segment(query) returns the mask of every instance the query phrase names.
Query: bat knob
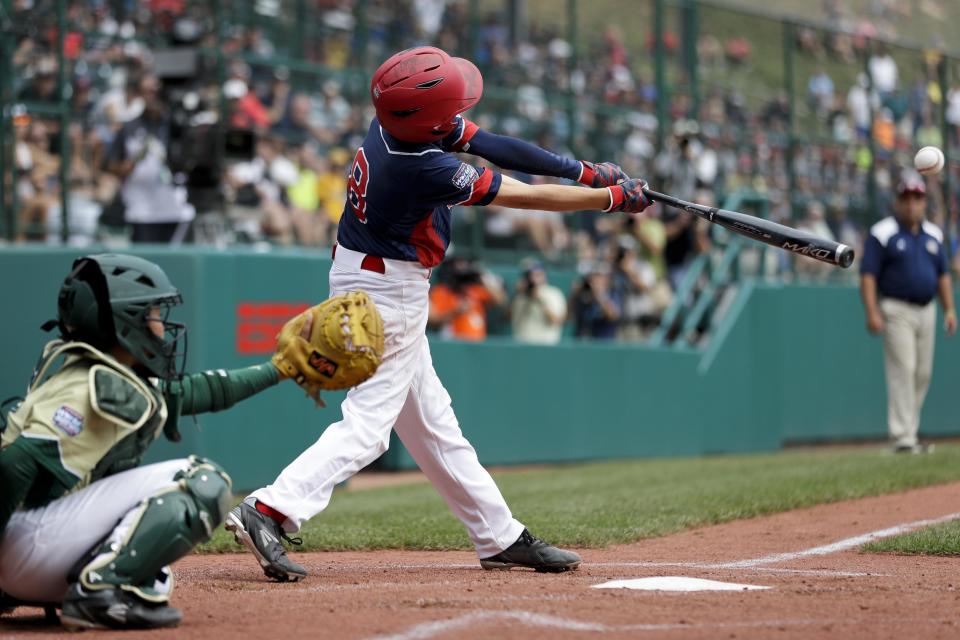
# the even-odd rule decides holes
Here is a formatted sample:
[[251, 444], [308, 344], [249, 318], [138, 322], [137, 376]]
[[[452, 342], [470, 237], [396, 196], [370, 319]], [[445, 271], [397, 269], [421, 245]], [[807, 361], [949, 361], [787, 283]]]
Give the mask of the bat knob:
[[841, 245], [837, 250], [837, 264], [843, 268], [847, 268], [851, 266], [855, 257], [855, 251], [850, 247], [845, 245]]

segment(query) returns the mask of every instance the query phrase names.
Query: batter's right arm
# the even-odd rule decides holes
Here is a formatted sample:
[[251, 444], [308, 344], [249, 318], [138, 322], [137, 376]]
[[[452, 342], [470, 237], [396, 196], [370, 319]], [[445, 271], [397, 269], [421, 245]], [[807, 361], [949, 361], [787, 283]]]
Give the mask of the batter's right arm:
[[645, 183], [638, 179], [630, 180], [615, 186], [597, 189], [562, 185], [528, 185], [507, 176], [502, 176], [502, 182], [492, 204], [511, 208], [561, 212], [568, 212], [585, 210], [620, 211], [635, 213], [642, 211], [650, 204], [642, 190]]

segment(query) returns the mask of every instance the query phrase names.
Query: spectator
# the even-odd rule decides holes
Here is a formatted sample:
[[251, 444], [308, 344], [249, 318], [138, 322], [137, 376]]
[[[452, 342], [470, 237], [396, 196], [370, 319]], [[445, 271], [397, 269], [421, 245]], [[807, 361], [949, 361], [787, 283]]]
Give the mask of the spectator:
[[529, 258], [522, 263], [523, 270], [516, 286], [516, 293], [511, 305], [511, 319], [514, 338], [521, 342], [536, 344], [555, 344], [560, 341], [567, 310], [567, 302], [563, 293], [548, 282], [547, 274], [540, 262]]
[[871, 56], [868, 62], [868, 68], [873, 86], [882, 98], [892, 93], [896, 90], [898, 81], [898, 72], [897, 65], [884, 44], [878, 44], [875, 53]]
[[832, 80], [825, 70], [821, 67], [811, 76], [808, 82], [807, 93], [808, 104], [819, 116], [824, 116], [834, 104], [834, 84]]
[[817, 31], [809, 27], [799, 26], [796, 31], [797, 45], [800, 50], [811, 55], [818, 60], [822, 60], [825, 55], [824, 47]]
[[854, 130], [851, 119], [851, 115], [845, 107], [843, 97], [839, 95], [835, 95], [833, 104], [827, 115], [827, 121], [832, 139], [838, 142], [845, 143], [850, 143], [854, 138]]
[[231, 204], [230, 215], [250, 239], [257, 240], [263, 237], [281, 244], [290, 244], [293, 238], [292, 220], [285, 189], [297, 181], [297, 168], [283, 156], [283, 141], [265, 135], [257, 140], [255, 156], [250, 161], [234, 164], [225, 175], [225, 182], [228, 189], [227, 201]]
[[269, 111], [270, 122], [274, 125], [279, 125], [286, 115], [290, 97], [289, 71], [286, 67], [280, 66], [273, 69], [268, 88], [261, 93], [258, 89], [257, 94], [263, 104]]
[[224, 97], [227, 101], [227, 111], [230, 115], [230, 125], [238, 129], [251, 130], [261, 133], [269, 129], [271, 123], [269, 110], [264, 106], [255, 93], [248, 90], [247, 82], [238, 78], [233, 78], [224, 83], [223, 90]]
[[101, 95], [92, 110], [91, 116], [93, 123], [95, 145], [93, 149], [93, 166], [99, 168], [104, 159], [104, 155], [112, 147], [114, 138], [122, 126], [143, 114], [144, 104], [143, 98], [140, 94], [141, 77], [139, 75], [115, 73], [111, 78], [111, 84], [116, 85]]
[[663, 208], [659, 207], [653, 212], [643, 217], [629, 217], [628, 222], [628, 228], [637, 242], [637, 255], [640, 260], [649, 264], [653, 271], [654, 282], [647, 294], [651, 305], [649, 315], [658, 319], [671, 303], [673, 298], [673, 291], [669, 281], [665, 257], [665, 251], [667, 240], [666, 228], [661, 218]]
[[635, 239], [625, 234], [619, 237], [612, 262], [611, 279], [611, 291], [614, 298], [621, 301], [622, 309], [618, 330], [618, 337], [622, 340], [638, 340], [646, 337], [647, 333], [658, 324], [661, 310], [657, 308], [651, 295], [657, 282], [656, 274], [651, 264], [638, 257]]
[[290, 204], [291, 221], [299, 244], [307, 246], [318, 246], [326, 242], [327, 219], [320, 210], [319, 187], [319, 172], [321, 163], [311, 144], [303, 144], [295, 150], [296, 180], [287, 186], [286, 191], [287, 200]]
[[697, 167], [698, 153], [702, 147], [698, 139], [699, 127], [695, 121], [689, 120], [681, 120], [675, 123], [673, 130], [673, 136], [665, 148], [656, 158], [654, 164], [655, 175], [665, 191], [675, 195], [680, 198], [689, 200], [693, 198], [697, 185]]
[[311, 100], [310, 122], [322, 141], [327, 145], [335, 144], [340, 134], [347, 126], [351, 110], [350, 106], [341, 94], [340, 84], [332, 79], [323, 83], [321, 94]]
[[38, 62], [36, 69], [36, 74], [32, 81], [20, 95], [21, 99], [28, 102], [39, 102], [48, 103], [57, 101], [56, 89], [57, 85], [56, 71], [58, 67], [56, 59], [51, 56], [42, 56]]
[[[328, 228], [332, 230], [336, 228], [344, 209], [346, 198], [347, 181], [346, 176], [347, 166], [350, 159], [349, 154], [344, 148], [338, 147], [333, 149], [327, 154], [325, 163], [321, 161], [321, 167], [318, 177], [318, 196], [322, 213], [326, 219]], [[331, 238], [329, 243], [333, 244]]]
[[832, 237], [837, 241], [851, 247], [861, 247], [861, 235], [856, 226], [850, 218], [848, 213], [849, 205], [843, 196], [835, 195], [829, 199], [827, 209], [827, 221]]
[[[663, 217], [667, 240], [664, 251], [664, 257], [671, 286], [674, 290], [678, 288], [694, 258], [701, 253], [709, 250], [710, 244], [707, 227], [705, 222], [688, 213], [666, 208]], [[695, 196], [694, 200], [710, 205], [713, 197], [702, 191], [699, 199]]]
[[943, 140], [940, 127], [934, 122], [929, 109], [925, 109], [921, 117], [921, 122], [916, 132], [915, 138], [916, 146], [920, 147], [929, 146], [934, 146], [939, 148], [943, 146]]
[[786, 131], [791, 115], [791, 107], [787, 96], [785, 92], [779, 91], [774, 99], [768, 102], [765, 106], [761, 114], [761, 122], [768, 128], [778, 131]]
[[728, 40], [725, 47], [725, 51], [727, 60], [732, 66], [738, 67], [744, 65], [749, 58], [752, 50], [752, 46], [748, 40], [741, 36], [737, 36]]
[[889, 108], [883, 108], [876, 116], [874, 120], [872, 135], [879, 151], [892, 152], [895, 146], [896, 140], [896, 126], [893, 114]]
[[598, 261], [590, 269], [589, 273], [574, 285], [571, 297], [570, 308], [574, 323], [574, 336], [582, 338], [591, 338], [603, 340], [613, 340], [616, 336], [617, 329], [622, 313], [622, 301], [615, 298], [610, 286], [610, 266]]
[[324, 137], [318, 128], [314, 127], [310, 120], [311, 110], [311, 101], [308, 95], [298, 92], [291, 97], [286, 115], [271, 128], [271, 135], [282, 139], [287, 143], [295, 147], [299, 146], [311, 140], [320, 140]]
[[[798, 229], [813, 235], [830, 240], [835, 239], [832, 231], [826, 220], [826, 208], [820, 200], [812, 199], [806, 204], [806, 214], [797, 226]], [[811, 279], [820, 280], [828, 278], [835, 269], [832, 265], [798, 256], [793, 256], [796, 270], [799, 275], [807, 277]]]
[[697, 48], [698, 60], [708, 68], [717, 68], [722, 65], [724, 52], [723, 47], [718, 39], [712, 34], [707, 33], [701, 35], [698, 41]]
[[430, 290], [429, 324], [438, 328], [444, 337], [470, 341], [483, 341], [487, 335], [487, 312], [489, 307], [506, 304], [506, 294], [499, 278], [463, 257], [454, 257], [443, 264], [439, 283]]
[[122, 127], [113, 142], [108, 158], [108, 169], [122, 181], [121, 191], [125, 212], [125, 221], [133, 228], [132, 241], [139, 242], [179, 244], [184, 241], [191, 222], [195, 215], [194, 207], [187, 202], [186, 188], [175, 183], [167, 162], [170, 139], [170, 120], [168, 110], [160, 95], [160, 82], [155, 76], [147, 75], [140, 80], [139, 93], [144, 102], [143, 113]]
[[639, 258], [649, 263], [653, 269], [654, 275], [658, 281], [667, 281], [667, 271], [664, 253], [667, 241], [666, 229], [661, 217], [664, 207], [658, 206], [644, 216], [633, 216], [627, 219], [628, 229], [638, 243], [637, 252]]
[[870, 133], [871, 112], [879, 108], [880, 98], [871, 87], [869, 78], [864, 72], [857, 75], [857, 82], [849, 90], [847, 96], [847, 105], [859, 138], [866, 139]]
[[17, 194], [21, 207], [19, 214], [18, 242], [35, 241], [44, 239], [46, 235], [45, 225], [50, 211], [59, 198], [59, 183], [57, 179], [61, 159], [49, 151], [50, 141], [47, 125], [42, 121], [23, 117], [15, 128], [15, 161], [19, 176], [16, 185]]

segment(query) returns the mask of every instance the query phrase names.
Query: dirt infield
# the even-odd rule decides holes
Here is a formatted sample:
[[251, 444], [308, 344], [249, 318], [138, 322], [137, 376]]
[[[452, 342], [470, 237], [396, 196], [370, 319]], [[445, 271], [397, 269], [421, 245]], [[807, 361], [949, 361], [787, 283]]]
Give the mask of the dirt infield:
[[[616, 638], [844, 638], [877, 640], [881, 638], [960, 638], [960, 559], [859, 554], [860, 537], [879, 531], [886, 535], [960, 512], [960, 482], [892, 495], [834, 504], [700, 529], [630, 545], [582, 552], [586, 562], [578, 572], [553, 576], [524, 571], [484, 572], [468, 552], [385, 552], [301, 554], [297, 557], [313, 574], [300, 584], [268, 583], [250, 557], [244, 555], [190, 556], [175, 566], [178, 585], [174, 603], [184, 610], [185, 621], [177, 631], [142, 633], [96, 633], [96, 637], [139, 638], [363, 638], [426, 639], [532, 637], [543, 638], [593, 637]], [[683, 593], [590, 588], [604, 581], [654, 576], [684, 576], [771, 587], [767, 590]], [[44, 623], [40, 610], [23, 608], [0, 621], [0, 637], [37, 639], [64, 635], [60, 629]]]

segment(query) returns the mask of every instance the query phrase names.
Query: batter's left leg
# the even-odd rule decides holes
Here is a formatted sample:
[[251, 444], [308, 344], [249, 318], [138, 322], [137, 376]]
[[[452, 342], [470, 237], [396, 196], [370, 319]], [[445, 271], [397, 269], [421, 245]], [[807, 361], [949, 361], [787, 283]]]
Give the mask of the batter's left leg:
[[506, 502], [492, 478], [479, 462], [476, 452], [463, 435], [451, 405], [451, 399], [434, 370], [426, 336], [421, 338], [419, 366], [405, 404], [395, 426], [397, 434], [420, 468], [431, 481], [456, 516], [463, 522], [485, 568], [531, 567], [543, 571], [563, 571], [575, 568], [582, 562], [577, 554], [555, 548], [531, 535], [520, 522], [514, 519]]

